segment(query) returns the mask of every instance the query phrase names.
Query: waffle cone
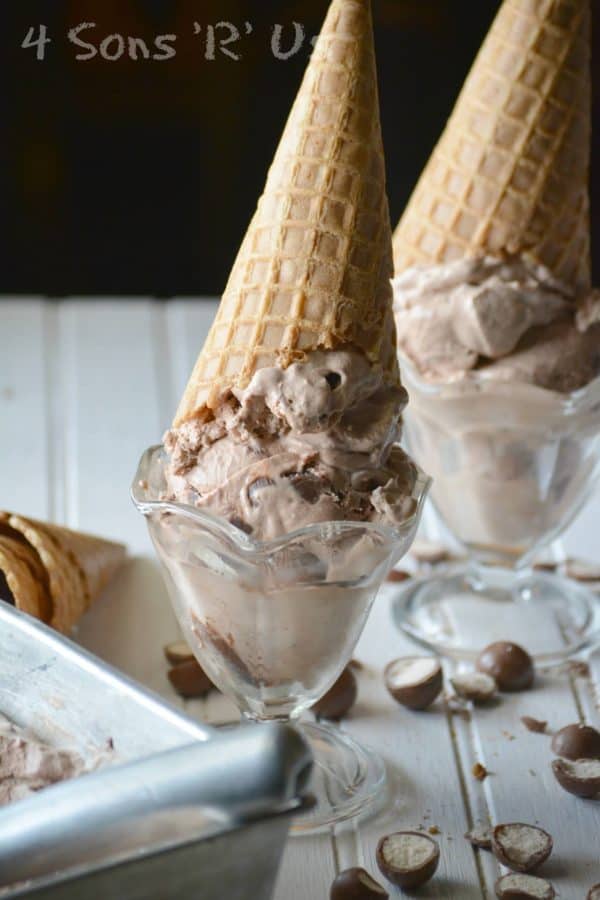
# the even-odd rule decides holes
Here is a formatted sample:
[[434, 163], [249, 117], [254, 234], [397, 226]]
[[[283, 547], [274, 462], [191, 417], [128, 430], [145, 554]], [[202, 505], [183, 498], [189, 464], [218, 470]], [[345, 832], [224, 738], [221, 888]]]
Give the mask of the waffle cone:
[[[45, 609], [47, 616], [39, 615], [59, 631], [68, 632], [83, 614], [124, 561], [125, 549], [123, 545], [47, 523], [43, 523], [8, 513], [3, 513], [0, 538], [22, 548], [21, 564], [29, 563], [32, 574], [32, 581], [47, 598]], [[35, 609], [38, 600], [28, 601], [31, 608], [26, 610], [22, 598], [26, 591], [25, 580], [21, 578], [18, 597], [4, 572], [14, 597], [16, 606], [37, 616]], [[34, 596], [34, 588], [29, 584], [26, 589]], [[37, 560], [37, 567], [32, 567], [32, 560]]]
[[215, 319], [177, 411], [175, 425], [216, 407], [227, 390], [246, 387], [255, 371], [266, 366], [285, 366], [305, 359], [308, 351], [350, 344], [363, 351], [373, 363], [380, 363], [391, 379], [397, 379], [390, 281], [392, 273], [391, 235], [379, 110], [370, 0], [333, 0], [273, 161], [264, 190], [233, 267]]
[[439, 263], [461, 257], [488, 254], [499, 256], [519, 255], [546, 266], [554, 275], [580, 293], [590, 288], [590, 253], [588, 185], [591, 119], [590, 49], [590, 0], [504, 0], [469, 74], [448, 123], [416, 187], [394, 235], [394, 257], [396, 273], [414, 264]]
[[[36, 552], [25, 542], [5, 534], [0, 534], [0, 573], [17, 608], [46, 622], [50, 622], [52, 615], [52, 605], [44, 569]], [[7, 599], [5, 592], [0, 591], [2, 598]]]

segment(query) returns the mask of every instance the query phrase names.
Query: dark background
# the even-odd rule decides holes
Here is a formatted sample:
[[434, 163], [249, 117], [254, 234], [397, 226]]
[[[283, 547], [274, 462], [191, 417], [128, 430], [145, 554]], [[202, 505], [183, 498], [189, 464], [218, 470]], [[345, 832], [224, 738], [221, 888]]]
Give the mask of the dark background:
[[[0, 19], [2, 102], [0, 148], [0, 232], [3, 244], [1, 293], [186, 295], [220, 293], [264, 183], [265, 175], [308, 59], [309, 38], [317, 34], [327, 8], [327, 0], [57, 0], [2, 0]], [[499, 5], [498, 0], [373, 0], [390, 202], [394, 225], [445, 122], [464, 78]], [[68, 41], [68, 30], [83, 21], [97, 24], [79, 36], [97, 47], [110, 33], [143, 38], [152, 49], [157, 34], [176, 33], [176, 57], [164, 61], [131, 59], [75, 61], [75, 54], [85, 52]], [[205, 60], [205, 26], [221, 21], [252, 24], [254, 32], [230, 48], [244, 57], [236, 62], [217, 51], [214, 61]], [[284, 36], [291, 41], [293, 21], [303, 23], [308, 37], [301, 51], [286, 62], [276, 60], [270, 49], [271, 32], [275, 22], [287, 26]], [[49, 38], [43, 62], [36, 59], [36, 49], [20, 47], [31, 25], [37, 34], [40, 23], [47, 24]], [[592, 183], [593, 216], [599, 226], [598, 180]], [[201, 36], [193, 36], [193, 22], [202, 24]], [[596, 227], [595, 255], [598, 262], [600, 236]], [[596, 129], [595, 145], [598, 150], [600, 129]]]

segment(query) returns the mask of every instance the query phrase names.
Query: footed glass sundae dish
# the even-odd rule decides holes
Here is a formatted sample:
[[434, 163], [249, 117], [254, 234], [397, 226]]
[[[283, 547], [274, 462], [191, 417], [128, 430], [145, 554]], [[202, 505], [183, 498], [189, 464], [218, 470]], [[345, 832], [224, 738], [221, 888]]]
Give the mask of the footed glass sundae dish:
[[[133, 484], [133, 498], [138, 509], [147, 517], [148, 527], [162, 565], [173, 606], [188, 643], [204, 669], [217, 686], [236, 703], [244, 719], [260, 721], [298, 719], [331, 687], [350, 659], [380, 585], [391, 566], [408, 550], [415, 534], [428, 481], [421, 475], [415, 484], [415, 513], [397, 527], [358, 522], [322, 522], [269, 541], [258, 543], [240, 529], [211, 514], [183, 504], [161, 500], [165, 493], [165, 452], [159, 446], [145, 452]], [[314, 784], [310, 788], [318, 800], [314, 809], [296, 822], [295, 831], [307, 831], [364, 813], [375, 802], [386, 778], [381, 759], [334, 726], [322, 723], [302, 722], [300, 726], [311, 744], [315, 760]]]
[[497, 640], [512, 640], [526, 647], [540, 661], [553, 662], [592, 647], [600, 640], [600, 601], [591, 591], [560, 576], [531, 568], [534, 561], [571, 523], [596, 486], [600, 472], [600, 377], [581, 389], [565, 395], [531, 385], [502, 384], [479, 377], [459, 384], [433, 385], [420, 378], [406, 363], [402, 372], [412, 400], [405, 416], [405, 432], [412, 455], [433, 475], [432, 501], [444, 524], [463, 548], [466, 561], [433, 571], [404, 589], [396, 602], [396, 617], [404, 631], [438, 651], [461, 658], [473, 657], [487, 644]]
[[593, 289], [591, 273], [589, 195], [591, 112], [591, 2], [582, 0], [532, 4], [529, 0], [504, 0], [475, 59], [444, 130], [421, 175], [394, 234], [394, 298], [400, 357], [412, 402], [406, 416], [408, 442], [417, 462], [432, 474], [434, 506], [468, 556], [469, 563], [408, 588], [395, 607], [403, 628], [432, 647], [460, 656], [469, 655], [494, 640], [512, 640], [524, 645], [538, 660], [566, 657], [598, 642], [598, 603], [592, 594], [557, 576], [530, 570], [533, 557], [568, 526], [597, 483], [600, 454], [600, 292]]

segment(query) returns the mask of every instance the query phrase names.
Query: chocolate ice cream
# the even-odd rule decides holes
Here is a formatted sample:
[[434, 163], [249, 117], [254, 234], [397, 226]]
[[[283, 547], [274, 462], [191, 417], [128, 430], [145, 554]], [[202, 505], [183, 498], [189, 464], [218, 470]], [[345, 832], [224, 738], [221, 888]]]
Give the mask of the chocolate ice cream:
[[88, 768], [84, 760], [74, 751], [56, 748], [42, 742], [28, 731], [24, 730], [0, 715], [0, 806], [25, 798], [51, 785], [83, 774]]
[[596, 320], [600, 312], [600, 293], [591, 291], [578, 300], [567, 286], [555, 279], [547, 269], [520, 258], [504, 261], [486, 256], [434, 265], [410, 267], [394, 280], [399, 347], [426, 380], [455, 382], [476, 372], [479, 380], [528, 383], [563, 393], [581, 388], [600, 373], [600, 328]]
[[417, 506], [413, 493], [418, 470], [396, 442], [400, 435], [400, 414], [407, 400], [406, 393], [399, 383], [386, 383], [380, 368], [372, 366], [360, 352], [349, 350], [312, 352], [308, 361], [293, 364], [286, 369], [270, 367], [257, 371], [246, 389], [233, 390], [208, 424], [193, 419], [168, 432], [164, 442], [171, 459], [167, 470], [168, 498], [190, 504], [222, 516], [258, 540], [267, 540], [312, 523], [333, 520], [349, 520], [400, 523], [413, 514]]

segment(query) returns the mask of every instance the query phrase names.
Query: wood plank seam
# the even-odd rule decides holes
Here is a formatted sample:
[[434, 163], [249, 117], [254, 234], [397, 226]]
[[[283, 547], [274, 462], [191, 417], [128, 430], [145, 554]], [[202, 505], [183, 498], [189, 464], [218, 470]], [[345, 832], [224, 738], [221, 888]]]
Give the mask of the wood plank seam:
[[63, 425], [64, 407], [64, 381], [61, 364], [59, 317], [59, 306], [57, 302], [46, 301], [43, 308], [44, 361], [44, 386], [46, 417], [46, 428], [45, 432], [47, 469], [47, 519], [62, 524], [65, 520], [65, 464], [64, 455], [65, 450]]
[[61, 430], [62, 442], [60, 458], [63, 496], [63, 516], [65, 524], [74, 529], [79, 528], [79, 468], [81, 464], [77, 404], [78, 397], [77, 340], [74, 317], [76, 307], [70, 301], [64, 301], [57, 304], [57, 322], [59, 355], [62, 388], [61, 409], [63, 418]]
[[[594, 654], [599, 661], [600, 655], [597, 649], [588, 655], [589, 675], [583, 681], [583, 685], [578, 685], [576, 676], [570, 676], [571, 688], [579, 715], [580, 721], [600, 726], [600, 662], [595, 666], [593, 660]], [[567, 547], [562, 537], [553, 542], [552, 547], [554, 558], [558, 561], [564, 563], [568, 557]], [[600, 604], [600, 594], [597, 600]]]
[[[474, 828], [476, 821], [467, 784], [465, 766], [470, 760], [463, 761], [461, 749], [458, 739], [457, 728], [463, 727], [464, 736], [467, 740], [467, 745], [472, 751], [472, 760], [476, 759], [475, 743], [471, 715], [467, 712], [468, 722], [460, 715], [459, 722], [454, 722], [455, 716], [449, 706], [448, 701], [444, 699], [444, 707], [451, 743], [463, 804], [467, 819], [469, 829]], [[481, 855], [479, 851], [472, 849], [483, 898], [488, 898], [488, 886], [491, 890], [493, 885], [488, 883], [482, 864]], [[487, 799], [483, 793], [482, 798], [488, 823], [491, 821], [489, 806]]]

